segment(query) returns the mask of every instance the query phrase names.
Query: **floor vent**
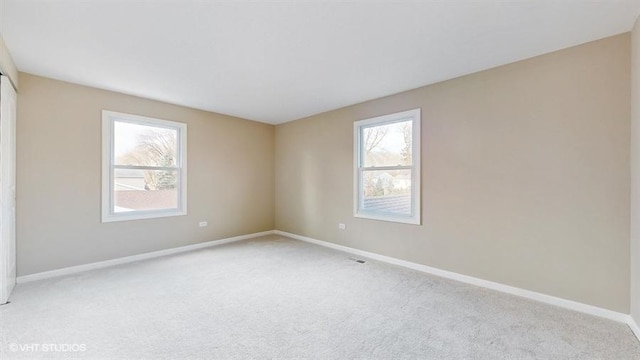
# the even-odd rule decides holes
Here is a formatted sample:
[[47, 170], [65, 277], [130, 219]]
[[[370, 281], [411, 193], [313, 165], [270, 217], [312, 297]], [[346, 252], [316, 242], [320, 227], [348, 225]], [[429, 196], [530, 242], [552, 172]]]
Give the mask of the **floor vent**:
[[366, 262], [365, 260], [355, 258], [351, 257], [349, 259], [351, 260], [362, 264]]

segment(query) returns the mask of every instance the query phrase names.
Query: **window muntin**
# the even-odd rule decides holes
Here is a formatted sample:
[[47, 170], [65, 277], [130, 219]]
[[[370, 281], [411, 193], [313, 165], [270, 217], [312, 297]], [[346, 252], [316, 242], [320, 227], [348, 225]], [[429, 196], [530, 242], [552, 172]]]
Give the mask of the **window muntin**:
[[173, 216], [186, 214], [186, 124], [108, 111], [103, 111], [103, 175], [102, 222]]
[[354, 203], [354, 216], [358, 217], [415, 224], [420, 224], [420, 108], [408, 111], [354, 122], [355, 162], [354, 186], [355, 190]]

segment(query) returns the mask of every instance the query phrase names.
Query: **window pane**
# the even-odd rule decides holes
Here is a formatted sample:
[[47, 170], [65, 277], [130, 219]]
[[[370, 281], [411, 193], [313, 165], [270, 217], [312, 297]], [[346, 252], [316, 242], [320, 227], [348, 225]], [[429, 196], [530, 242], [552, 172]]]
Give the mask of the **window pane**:
[[176, 209], [178, 206], [178, 193], [177, 189], [178, 175], [178, 171], [115, 169], [114, 188], [114, 213], [139, 210]]
[[394, 213], [411, 216], [411, 170], [392, 170], [388, 171], [378, 170], [371, 170], [362, 172], [362, 187], [363, 195], [362, 210]]
[[405, 121], [377, 126], [367, 127], [362, 129], [362, 148], [364, 164], [365, 167], [378, 166], [412, 165], [412, 120]]
[[155, 166], [176, 166], [177, 142], [178, 131], [175, 129], [170, 129], [119, 121], [114, 121], [114, 158], [116, 165]]

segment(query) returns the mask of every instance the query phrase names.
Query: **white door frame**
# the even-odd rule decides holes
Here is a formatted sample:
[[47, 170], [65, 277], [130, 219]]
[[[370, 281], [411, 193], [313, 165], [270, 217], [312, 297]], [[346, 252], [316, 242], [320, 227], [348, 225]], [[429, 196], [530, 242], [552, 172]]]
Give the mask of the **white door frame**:
[[9, 78], [1, 75], [0, 80], [0, 305], [6, 303], [16, 283], [16, 202], [15, 198], [16, 190], [16, 142], [15, 138], [17, 97], [16, 92]]

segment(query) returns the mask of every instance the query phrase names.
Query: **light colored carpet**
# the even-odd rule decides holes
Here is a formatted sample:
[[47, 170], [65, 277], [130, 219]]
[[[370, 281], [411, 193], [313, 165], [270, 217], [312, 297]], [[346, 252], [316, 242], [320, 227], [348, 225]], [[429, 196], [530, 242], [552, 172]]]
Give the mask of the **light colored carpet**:
[[[593, 359], [640, 359], [640, 345], [626, 325], [369, 260], [364, 265], [348, 259], [351, 255], [278, 236], [269, 236], [188, 253], [20, 285], [16, 289], [9, 305], [0, 307], [1, 358], [204, 359]], [[51, 344], [47, 351], [24, 348], [25, 344]], [[55, 352], [50, 350], [69, 350], [72, 344], [83, 352]], [[14, 351], [17, 345], [28, 351]]]

